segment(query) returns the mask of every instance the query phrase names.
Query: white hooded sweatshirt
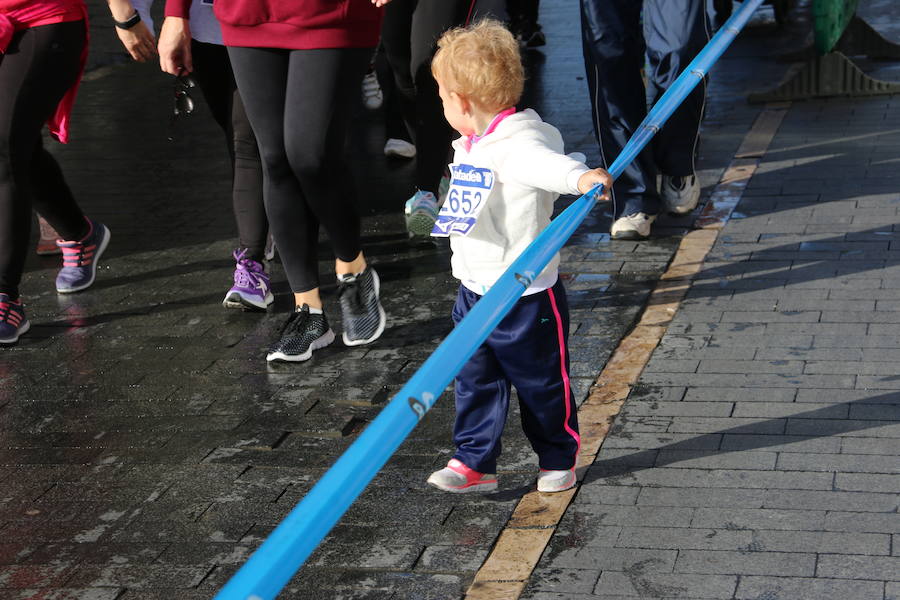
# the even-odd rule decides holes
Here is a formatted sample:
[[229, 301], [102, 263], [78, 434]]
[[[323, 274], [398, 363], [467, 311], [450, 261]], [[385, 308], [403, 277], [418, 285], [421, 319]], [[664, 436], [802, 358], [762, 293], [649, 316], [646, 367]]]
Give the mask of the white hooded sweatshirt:
[[[452, 274], [473, 292], [483, 295], [518, 256], [550, 222], [554, 201], [562, 194], [580, 194], [577, 183], [582, 174], [589, 170], [584, 164], [565, 155], [562, 136], [555, 127], [542, 121], [535, 111], [527, 109], [502, 119], [493, 130], [471, 144], [466, 137], [453, 141], [454, 165], [470, 165], [478, 170], [489, 169], [493, 172], [493, 186], [474, 224], [466, 235], [450, 234]], [[553, 286], [558, 278], [559, 254], [557, 254], [526, 290], [525, 295], [537, 293]]]

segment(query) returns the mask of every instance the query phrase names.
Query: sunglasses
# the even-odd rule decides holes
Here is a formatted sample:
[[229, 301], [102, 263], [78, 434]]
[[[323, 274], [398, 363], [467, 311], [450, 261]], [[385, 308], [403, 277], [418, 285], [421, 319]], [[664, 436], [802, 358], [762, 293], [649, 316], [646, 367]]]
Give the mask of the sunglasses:
[[174, 109], [173, 111], [175, 116], [187, 115], [191, 114], [194, 109], [194, 102], [190, 95], [190, 91], [197, 86], [196, 81], [189, 75], [180, 75], [176, 77], [174, 85]]

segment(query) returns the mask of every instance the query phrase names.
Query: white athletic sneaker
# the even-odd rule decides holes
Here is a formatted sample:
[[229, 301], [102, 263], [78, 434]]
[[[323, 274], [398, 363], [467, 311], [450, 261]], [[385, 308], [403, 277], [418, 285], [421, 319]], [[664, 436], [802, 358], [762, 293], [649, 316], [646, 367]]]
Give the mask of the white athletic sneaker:
[[631, 215], [623, 216], [615, 220], [611, 228], [611, 239], [633, 240], [646, 239], [650, 234], [651, 225], [656, 220], [656, 215], [649, 215], [639, 212]]
[[371, 71], [364, 76], [362, 84], [362, 94], [363, 102], [366, 108], [371, 110], [375, 110], [381, 107], [383, 103], [383, 94], [381, 89], [375, 72]]
[[576, 477], [574, 469], [564, 470], [543, 470], [542, 468], [537, 479], [537, 490], [540, 492], [549, 493], [565, 491], [575, 486], [576, 481]]
[[384, 152], [385, 156], [389, 157], [412, 158], [416, 156], [416, 146], [405, 140], [394, 138], [389, 138], [384, 147]]
[[687, 214], [695, 209], [699, 201], [701, 189], [696, 175], [682, 176], [675, 176], [663, 175], [661, 185], [661, 196], [666, 209], [671, 213], [681, 215]]
[[446, 467], [431, 474], [426, 483], [445, 491], [452, 493], [490, 492], [497, 490], [497, 479], [495, 474], [486, 474], [475, 471], [456, 459], [451, 459]]

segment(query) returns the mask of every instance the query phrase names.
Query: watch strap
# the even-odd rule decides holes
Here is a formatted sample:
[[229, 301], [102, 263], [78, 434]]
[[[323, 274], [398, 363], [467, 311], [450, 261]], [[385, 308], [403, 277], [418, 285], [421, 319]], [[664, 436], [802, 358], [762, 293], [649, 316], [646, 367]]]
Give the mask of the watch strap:
[[116, 27], [122, 29], [130, 29], [140, 22], [141, 18], [139, 12], [135, 11], [131, 17], [124, 21], [118, 21], [114, 20]]

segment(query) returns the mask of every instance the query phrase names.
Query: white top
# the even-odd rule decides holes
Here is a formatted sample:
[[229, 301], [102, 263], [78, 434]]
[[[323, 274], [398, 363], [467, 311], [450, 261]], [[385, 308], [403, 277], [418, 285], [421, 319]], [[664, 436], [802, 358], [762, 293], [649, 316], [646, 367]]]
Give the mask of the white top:
[[[452, 273], [465, 287], [478, 294], [484, 294], [510, 265], [550, 222], [554, 201], [562, 194], [580, 194], [576, 182], [589, 169], [585, 164], [565, 155], [562, 136], [555, 127], [542, 121], [535, 111], [527, 109], [502, 119], [493, 131], [472, 144], [470, 150], [466, 150], [467, 140], [461, 137], [453, 142], [454, 163], [492, 169], [494, 176], [493, 188], [475, 224], [466, 236], [450, 235]], [[541, 273], [537, 275], [526, 290], [525, 295], [537, 293], [553, 286], [557, 279], [560, 258], [558, 252]]]
[[[213, 13], [213, 0], [192, 0], [189, 14], [191, 34], [192, 38], [200, 42], [222, 45], [223, 43], [220, 26]], [[139, 12], [142, 21], [146, 23], [151, 32], [155, 32], [150, 9], [154, 0], [132, 0], [134, 8]]]

